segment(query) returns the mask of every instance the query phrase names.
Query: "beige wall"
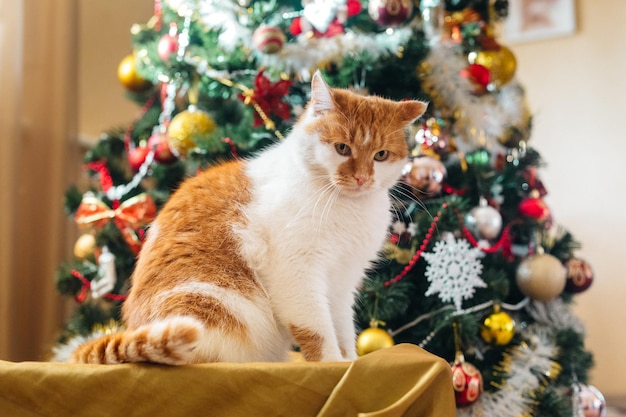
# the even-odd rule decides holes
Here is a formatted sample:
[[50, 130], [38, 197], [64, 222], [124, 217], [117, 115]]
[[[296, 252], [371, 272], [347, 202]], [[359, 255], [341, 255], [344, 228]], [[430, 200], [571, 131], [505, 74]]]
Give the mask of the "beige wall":
[[105, 1], [91, 1], [79, 3], [78, 43], [79, 63], [78, 83], [79, 87], [79, 130], [82, 141], [94, 142], [101, 132], [120, 126], [124, 127], [138, 115], [139, 107], [133, 102], [126, 99], [126, 90], [119, 82], [117, 76], [117, 67], [120, 61], [132, 51], [130, 28], [135, 23], [146, 23], [153, 14], [153, 0], [107, 0]]
[[[577, 311], [587, 327], [589, 348], [595, 353], [597, 365], [592, 374], [592, 382], [606, 395], [626, 395], [626, 333], [621, 326], [626, 319], [626, 280], [622, 271], [626, 268], [626, 154], [624, 102], [626, 91], [626, 2], [615, 0], [580, 0], [577, 5], [578, 29], [576, 35], [555, 39], [510, 45], [519, 60], [518, 77], [527, 88], [528, 99], [535, 114], [535, 127], [532, 143], [542, 154], [549, 167], [540, 171], [550, 194], [547, 199], [556, 221], [567, 227], [585, 245], [579, 255], [589, 261], [595, 267], [596, 281], [588, 291], [577, 298]], [[151, 14], [151, 1], [81, 2], [79, 100], [80, 112], [79, 128], [81, 136], [96, 137], [103, 130], [132, 120], [138, 109], [124, 98], [124, 89], [118, 84], [115, 70], [120, 59], [130, 51], [130, 35], [128, 31], [132, 23], [147, 21]]]
[[594, 265], [595, 283], [576, 299], [576, 311], [587, 327], [587, 345], [595, 354], [596, 366], [592, 372], [592, 382], [607, 396], [626, 395], [626, 333], [623, 326], [626, 321], [626, 211], [626, 135], [625, 131], [626, 85], [626, 2], [617, 0], [579, 0], [577, 4], [578, 28], [575, 35], [556, 39], [510, 45], [518, 59], [518, 78], [526, 86], [528, 99], [535, 116], [532, 145], [539, 150], [548, 166], [540, 172], [550, 194], [546, 198], [557, 222], [565, 225], [584, 246], [579, 255]]

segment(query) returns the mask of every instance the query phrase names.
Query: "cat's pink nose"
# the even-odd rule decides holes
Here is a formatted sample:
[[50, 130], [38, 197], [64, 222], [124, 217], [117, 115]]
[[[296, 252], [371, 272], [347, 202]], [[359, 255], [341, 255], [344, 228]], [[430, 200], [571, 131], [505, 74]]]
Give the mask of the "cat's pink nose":
[[361, 186], [369, 179], [369, 176], [365, 174], [354, 174], [353, 176], [355, 179], [358, 185]]

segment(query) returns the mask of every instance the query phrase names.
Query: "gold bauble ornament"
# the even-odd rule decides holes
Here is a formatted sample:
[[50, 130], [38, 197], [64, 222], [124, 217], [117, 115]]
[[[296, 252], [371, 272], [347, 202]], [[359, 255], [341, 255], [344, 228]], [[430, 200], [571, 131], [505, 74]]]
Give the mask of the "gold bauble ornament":
[[499, 88], [511, 81], [515, 75], [517, 63], [515, 56], [510, 49], [504, 46], [496, 47], [478, 51], [469, 52], [468, 59], [469, 64], [476, 64], [481, 65], [489, 70], [491, 83], [495, 88]]
[[189, 150], [194, 148], [196, 145], [193, 139], [193, 136], [213, 133], [216, 128], [216, 124], [209, 114], [204, 111], [198, 109], [194, 106], [190, 106], [187, 110], [181, 112], [173, 118], [168, 128], [168, 133], [169, 137], [168, 142], [173, 152], [178, 156], [185, 156]]
[[138, 75], [136, 65], [136, 57], [132, 54], [125, 56], [119, 64], [117, 71], [118, 79], [123, 86], [129, 90], [135, 92], [142, 92], [151, 87], [152, 83]]
[[373, 325], [370, 328], [366, 329], [360, 333], [357, 339], [356, 346], [357, 354], [360, 356], [382, 349], [390, 347], [394, 345], [394, 341], [392, 337], [388, 332]]
[[538, 301], [550, 301], [556, 299], [563, 291], [566, 285], [566, 269], [559, 259], [549, 254], [540, 253], [531, 256], [522, 261], [519, 265], [516, 272], [516, 282], [521, 292], [532, 299]]
[[96, 240], [94, 235], [88, 233], [80, 236], [75, 243], [73, 250], [74, 256], [81, 261], [86, 259], [90, 256], [93, 255], [96, 247]]
[[515, 322], [509, 314], [500, 310], [499, 306], [495, 306], [493, 312], [485, 317], [481, 323], [480, 336], [488, 344], [499, 346], [504, 346], [509, 344], [515, 334]]

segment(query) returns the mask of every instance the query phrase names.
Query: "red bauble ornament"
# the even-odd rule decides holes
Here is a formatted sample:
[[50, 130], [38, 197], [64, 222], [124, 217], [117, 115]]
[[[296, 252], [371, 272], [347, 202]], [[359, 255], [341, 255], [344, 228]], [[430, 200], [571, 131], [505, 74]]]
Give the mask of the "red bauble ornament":
[[130, 167], [133, 172], [138, 172], [143, 163], [144, 163], [149, 152], [148, 148], [144, 146], [139, 146], [132, 149], [128, 152], [128, 160]]
[[361, 1], [359, 0], [348, 0], [346, 4], [348, 17], [351, 17], [356, 15], [360, 13], [362, 9]]
[[172, 53], [176, 53], [178, 49], [178, 37], [176, 24], [172, 23], [168, 34], [163, 35], [159, 41], [157, 47], [157, 52], [159, 56], [163, 61], [168, 62], [169, 58]]
[[576, 258], [572, 258], [565, 262], [565, 266], [567, 271], [565, 291], [571, 293], [579, 293], [584, 291], [590, 287], [593, 281], [594, 275], [592, 268], [586, 261]]
[[454, 388], [455, 394], [456, 405], [460, 407], [471, 405], [478, 399], [483, 389], [483, 385], [482, 376], [477, 368], [473, 365], [465, 361], [463, 354], [457, 353], [455, 361], [451, 364], [453, 388]]
[[475, 87], [473, 92], [476, 94], [481, 94], [486, 92], [487, 88], [491, 81], [491, 75], [488, 68], [482, 65], [474, 63], [475, 64], [469, 64], [465, 69], [461, 70], [460, 76], [470, 79], [469, 80], [473, 83]]
[[297, 17], [293, 19], [289, 29], [290, 33], [294, 36], [297, 36], [303, 33], [302, 23], [302, 19], [301, 17]]
[[152, 134], [148, 141], [147, 148], [148, 150], [152, 150], [154, 153], [154, 158], [157, 162], [162, 163], [169, 163], [175, 160], [176, 156], [172, 152], [168, 140], [167, 133], [162, 133], [158, 132]]
[[368, 4], [368, 13], [372, 19], [381, 26], [386, 27], [392, 27], [397, 26], [407, 21], [411, 16], [413, 9], [413, 4], [411, 0], [370, 0]]
[[541, 223], [549, 220], [551, 216], [550, 211], [548, 207], [545, 202], [541, 199], [538, 190], [533, 190], [528, 197], [522, 200], [519, 207], [519, 213], [524, 216], [532, 218]]
[[491, 80], [491, 77], [488, 69], [482, 65], [478, 64], [470, 64], [468, 67], [468, 71], [472, 81], [473, 81], [483, 87], [487, 87]]

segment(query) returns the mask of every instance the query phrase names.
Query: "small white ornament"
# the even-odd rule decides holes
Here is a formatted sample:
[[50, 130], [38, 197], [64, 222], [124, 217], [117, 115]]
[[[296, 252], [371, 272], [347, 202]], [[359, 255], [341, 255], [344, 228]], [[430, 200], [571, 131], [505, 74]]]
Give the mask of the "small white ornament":
[[342, 6], [345, 7], [345, 0], [314, 0], [314, 1], [305, 5], [303, 12], [304, 18], [310, 23], [313, 28], [324, 34], [337, 15]]
[[392, 229], [393, 233], [400, 235], [401, 234], [407, 231], [407, 230], [406, 226], [404, 222], [398, 220], [392, 224]]
[[477, 234], [482, 238], [489, 240], [494, 239], [499, 235], [502, 229], [502, 218], [498, 210], [488, 205], [487, 200], [481, 196], [479, 206], [474, 208], [466, 215], [465, 220], [466, 226], [472, 233]]
[[91, 291], [93, 299], [97, 299], [113, 290], [114, 287], [117, 280], [115, 265], [115, 256], [109, 250], [107, 246], [103, 246], [101, 255], [98, 258], [99, 267], [98, 276], [91, 281]]
[[486, 283], [480, 278], [483, 266], [478, 258], [484, 256], [481, 250], [470, 246], [467, 240], [461, 239], [457, 241], [452, 234], [447, 234], [444, 239], [437, 242], [432, 253], [423, 253], [422, 257], [428, 262], [425, 275], [431, 284], [424, 295], [429, 296], [438, 293], [440, 299], [444, 302], [453, 301], [457, 311], [461, 310], [462, 301], [472, 298], [477, 287], [487, 287]]

